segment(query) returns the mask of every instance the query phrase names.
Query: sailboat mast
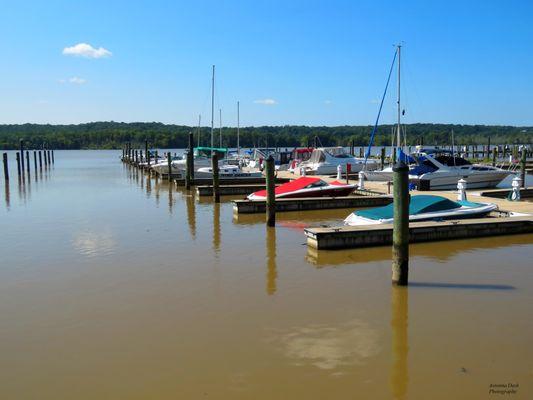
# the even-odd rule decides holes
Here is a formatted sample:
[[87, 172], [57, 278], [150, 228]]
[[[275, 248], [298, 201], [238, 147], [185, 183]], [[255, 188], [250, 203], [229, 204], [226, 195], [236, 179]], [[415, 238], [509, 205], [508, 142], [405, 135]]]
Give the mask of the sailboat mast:
[[222, 148], [222, 124], [221, 109], [219, 109], [219, 147]]
[[201, 145], [201, 115], [199, 115], [198, 122], [197, 140], [197, 146], [200, 147]]
[[397, 45], [398, 57], [398, 80], [397, 115], [397, 144], [396, 142], [397, 147], [401, 149], [401, 93], [401, 78], [400, 80], [401, 74], [401, 45]]
[[212, 89], [211, 114], [211, 148], [215, 147], [214, 146], [214, 99], [215, 71], [215, 65], [213, 65], [212, 68]]
[[237, 154], [240, 155], [240, 115], [240, 103], [241, 102], [237, 101]]

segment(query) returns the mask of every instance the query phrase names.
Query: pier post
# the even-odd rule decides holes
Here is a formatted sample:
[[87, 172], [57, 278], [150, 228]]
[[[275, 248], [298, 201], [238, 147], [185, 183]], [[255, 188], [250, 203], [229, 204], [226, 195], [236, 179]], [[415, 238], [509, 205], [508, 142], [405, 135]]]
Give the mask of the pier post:
[[212, 182], [213, 190], [213, 199], [215, 203], [220, 203], [220, 198], [219, 177], [219, 176], [218, 153], [216, 151], [212, 151], [212, 174], [213, 184]]
[[141, 148], [139, 151], [139, 163], [143, 163], [143, 151]]
[[359, 152], [359, 156], [361, 159], [364, 155], [363, 151], [364, 153], [364, 151], [363, 147], [360, 147]]
[[340, 181], [342, 178], [342, 168], [340, 164], [338, 165], [337, 166], [337, 177], [336, 179]]
[[347, 163], [349, 164], [346, 164], [346, 184], [349, 184], [349, 177], [351, 170], [351, 164]]
[[385, 163], [386, 151], [385, 147], [383, 147], [381, 148], [380, 163], [380, 169], [383, 170], [385, 166]]
[[8, 160], [8, 156], [7, 153], [3, 153], [3, 163], [4, 175], [5, 181], [8, 181], [9, 179]]
[[52, 163], [55, 163], [54, 154], [54, 150], [51, 150]]
[[48, 163], [46, 154], [46, 150], [43, 146], [43, 154], [45, 169], [48, 165]]
[[148, 146], [148, 141], [146, 138], [145, 143], [145, 161], [149, 167], [149, 159], [148, 155], [149, 151]]
[[167, 152], [167, 156], [168, 170], [168, 177], [169, 183], [171, 180], [172, 170], [171, 155], [171, 151]]
[[186, 163], [187, 163], [186, 168], [185, 185], [187, 190], [189, 190], [192, 184], [194, 177], [194, 157], [193, 150], [194, 152], [193, 145], [194, 147], [193, 138], [193, 133], [190, 131], [188, 139], [188, 149]]
[[363, 171], [359, 171], [358, 176], [358, 188], [359, 190], [363, 190], [365, 189], [364, 184], [364, 173]]
[[39, 167], [41, 171], [42, 169], [42, 157], [41, 150], [38, 151], [39, 161]]
[[30, 164], [29, 151], [26, 151], [26, 170], [29, 178], [30, 174]]
[[37, 172], [37, 153], [34, 149], [33, 153], [34, 161], [34, 167], [36, 174]]
[[497, 156], [498, 152], [498, 148], [496, 146], [494, 149], [493, 147], [492, 156], [492, 166], [495, 167], [496, 163]]
[[18, 151], [16, 154], [17, 170], [19, 179], [20, 179], [21, 173], [21, 167], [20, 158], [20, 154]]
[[355, 141], [353, 138], [351, 141], [351, 150], [350, 154], [353, 156], [355, 156]]
[[267, 191], [266, 206], [266, 222], [268, 227], [274, 227], [276, 222], [275, 212], [275, 163], [271, 154], [266, 161], [266, 187]]
[[408, 285], [409, 253], [409, 207], [408, 174], [409, 168], [401, 159], [393, 166], [393, 194], [394, 198], [393, 202], [394, 210], [393, 236], [392, 257], [392, 284], [400, 286], [404, 286]]
[[50, 150], [47, 150], [48, 164], [49, 165], [51, 165], [51, 163]]
[[525, 188], [526, 186], [526, 182], [525, 184], [526, 178], [526, 154], [527, 156], [525, 145], [522, 149], [521, 153], [520, 168], [520, 175], [522, 182], [522, 188]]
[[21, 165], [22, 173], [24, 173], [24, 140], [22, 139], [20, 139], [20, 161]]
[[138, 150], [135, 150], [135, 154], [134, 161], [136, 166], [137, 166], [139, 158], [138, 157]]

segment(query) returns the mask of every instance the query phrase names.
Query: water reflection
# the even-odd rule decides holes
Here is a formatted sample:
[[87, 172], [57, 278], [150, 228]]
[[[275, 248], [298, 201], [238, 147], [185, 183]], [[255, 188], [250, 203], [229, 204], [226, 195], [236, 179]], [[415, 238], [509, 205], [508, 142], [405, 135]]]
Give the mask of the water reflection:
[[101, 231], [95, 231], [87, 229], [89, 230], [77, 232], [72, 240], [72, 245], [79, 253], [81, 255], [88, 257], [105, 256], [113, 253], [117, 245], [113, 232], [109, 229]]
[[[532, 235], [528, 234], [522, 235], [515, 235], [458, 240], [450, 241], [450, 245], [445, 245], [441, 242], [417, 243], [410, 245], [410, 252], [411, 256], [425, 257], [440, 262], [447, 262], [458, 254], [476, 251], [482, 249], [493, 249], [511, 246], [531, 245]], [[307, 251], [306, 260], [318, 268], [329, 266], [338, 266], [342, 265], [384, 261], [389, 261], [391, 257], [390, 245], [389, 246], [376, 247], [342, 250], [317, 250], [308, 246]]]
[[336, 325], [314, 324], [295, 328], [290, 332], [280, 336], [281, 345], [286, 356], [291, 359], [296, 366], [310, 365], [323, 370], [331, 370], [335, 373], [340, 373], [334, 369], [354, 365], [362, 365], [368, 359], [380, 353], [379, 338], [379, 332], [364, 321], [359, 319], [354, 319], [348, 322]]
[[187, 214], [187, 220], [192, 239], [195, 240], [196, 238], [196, 206], [195, 199], [193, 195], [190, 195], [185, 197], [186, 208]]
[[5, 199], [6, 207], [9, 211], [10, 207], [10, 191], [9, 182], [7, 179], [5, 182]]
[[[172, 215], [173, 211], [173, 185], [172, 181], [170, 181], [168, 187], [168, 204], [169, 214]], [[156, 178], [155, 183], [157, 187], [158, 185], [158, 181]]]
[[220, 250], [221, 237], [220, 214], [220, 203], [213, 203], [213, 248], [215, 252], [217, 258], [218, 258]]
[[408, 354], [409, 350], [408, 339], [408, 288], [402, 287], [392, 286], [391, 301], [391, 317], [392, 339], [392, 360], [390, 374], [390, 383], [392, 398], [401, 400], [406, 398], [408, 386]]
[[266, 290], [268, 295], [273, 295], [276, 291], [277, 270], [276, 261], [276, 227], [266, 227], [266, 238], [267, 272], [267, 281]]

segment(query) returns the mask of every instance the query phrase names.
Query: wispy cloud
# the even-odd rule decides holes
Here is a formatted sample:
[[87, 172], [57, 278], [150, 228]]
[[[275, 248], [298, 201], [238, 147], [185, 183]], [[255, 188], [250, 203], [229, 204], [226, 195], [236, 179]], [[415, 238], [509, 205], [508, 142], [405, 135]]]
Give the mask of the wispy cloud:
[[273, 99], [265, 98], [267, 99], [259, 99], [254, 101], [254, 103], [258, 104], [269, 105], [273, 105], [277, 104], [277, 101]]
[[379, 99], [371, 99], [370, 102], [372, 104], [377, 104], [379, 103]]
[[87, 81], [86, 79], [79, 77], [75, 76], [67, 79], [59, 79], [58, 82], [62, 84], [69, 83], [79, 85], [85, 84]]
[[332, 104], [332, 100], [325, 100], [324, 103], [325, 104], [327, 105]]
[[66, 47], [62, 50], [63, 55], [69, 55], [88, 58], [92, 58], [96, 59], [99, 58], [103, 58], [112, 56], [112, 53], [108, 50], [102, 47], [96, 48], [86, 43], [79, 43], [75, 45], [70, 47]]

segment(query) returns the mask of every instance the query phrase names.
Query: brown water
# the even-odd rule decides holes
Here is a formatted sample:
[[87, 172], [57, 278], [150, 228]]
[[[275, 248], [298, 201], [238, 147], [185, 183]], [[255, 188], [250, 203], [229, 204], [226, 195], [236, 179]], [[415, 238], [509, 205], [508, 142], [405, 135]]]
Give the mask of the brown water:
[[278, 214], [278, 228], [266, 229], [262, 216], [233, 217], [231, 203], [226, 199], [218, 206], [148, 177], [118, 162], [118, 152], [56, 152], [54, 167], [19, 184], [14, 177], [6, 188], [0, 214], [2, 225], [0, 284], [0, 399], [392, 399], [484, 399], [502, 396], [489, 394], [490, 384], [519, 384], [515, 398], [533, 398], [533, 312], [533, 234], [411, 245], [411, 285], [408, 289], [392, 288], [389, 247], [331, 252], [307, 250], [302, 227], [338, 222], [352, 210]]

